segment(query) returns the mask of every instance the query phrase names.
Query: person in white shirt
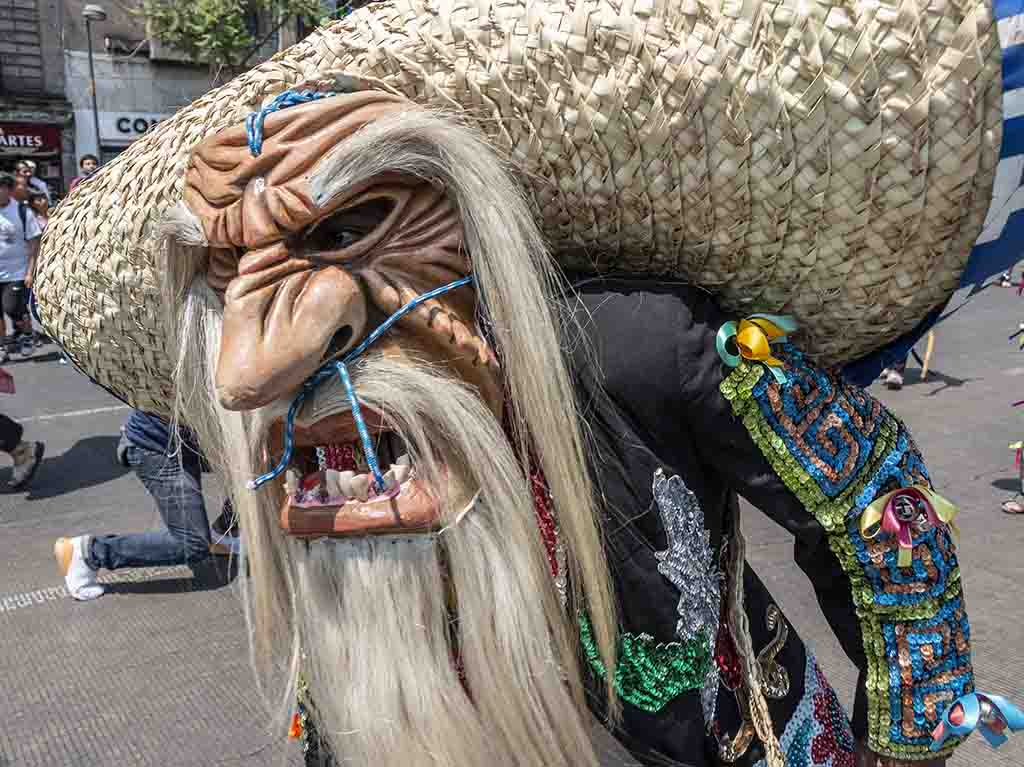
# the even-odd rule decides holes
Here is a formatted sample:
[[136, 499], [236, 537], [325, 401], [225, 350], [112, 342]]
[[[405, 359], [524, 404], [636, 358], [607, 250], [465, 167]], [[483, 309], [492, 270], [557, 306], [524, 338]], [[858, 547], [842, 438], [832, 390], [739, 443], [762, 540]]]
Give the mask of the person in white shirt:
[[[9, 315], [17, 328], [17, 319], [26, 314], [26, 283], [30, 285], [39, 243], [40, 231], [35, 217], [29, 209], [13, 199], [14, 177], [9, 174], [0, 174], [0, 297], [4, 313]], [[22, 439], [23, 426], [0, 413], [0, 451], [7, 452], [12, 458], [14, 466], [9, 486], [14, 489], [24, 487], [31, 480], [42, 461], [45, 446], [40, 442], [29, 442]]]
[[12, 333], [5, 337], [3, 352], [0, 356], [5, 359], [10, 352], [22, 346], [24, 332], [18, 328], [24, 327], [28, 306], [28, 296], [41, 234], [37, 219], [27, 204], [14, 199], [12, 193], [15, 183], [15, 178], [8, 174], [0, 174], [0, 306], [11, 323]]

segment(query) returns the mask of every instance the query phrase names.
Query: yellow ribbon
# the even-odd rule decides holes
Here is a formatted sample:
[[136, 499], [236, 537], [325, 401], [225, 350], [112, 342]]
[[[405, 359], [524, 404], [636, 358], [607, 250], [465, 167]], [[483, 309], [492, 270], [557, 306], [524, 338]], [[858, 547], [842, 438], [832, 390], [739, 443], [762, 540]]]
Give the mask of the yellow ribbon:
[[875, 538], [882, 529], [900, 539], [897, 561], [898, 567], [909, 567], [912, 560], [912, 543], [909, 539], [909, 523], [899, 522], [888, 506], [896, 495], [907, 494], [909, 490], [918, 492], [927, 505], [927, 515], [931, 524], [936, 527], [940, 522], [948, 525], [955, 542], [959, 544], [960, 532], [954, 520], [959, 511], [958, 507], [941, 496], [925, 485], [914, 485], [909, 488], [900, 488], [876, 498], [863, 512], [860, 523], [860, 530], [863, 537], [868, 540]]
[[[718, 351], [724, 362], [731, 367], [735, 367], [744, 359], [765, 364], [781, 384], [786, 382], [783, 362], [772, 355], [771, 344], [787, 341], [787, 334], [794, 332], [797, 328], [795, 320], [790, 316], [757, 314], [742, 320], [738, 323], [731, 321], [725, 323], [719, 331], [716, 341]], [[732, 339], [740, 354], [734, 354], [729, 351], [728, 343]]]

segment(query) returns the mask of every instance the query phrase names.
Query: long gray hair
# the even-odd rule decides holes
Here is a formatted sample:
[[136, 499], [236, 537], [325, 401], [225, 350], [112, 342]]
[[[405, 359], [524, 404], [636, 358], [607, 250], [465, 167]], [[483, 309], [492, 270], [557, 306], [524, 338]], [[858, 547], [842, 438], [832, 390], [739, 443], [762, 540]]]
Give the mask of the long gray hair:
[[[391, 416], [413, 454], [418, 471], [436, 477], [442, 462], [456, 481], [443, 510], [449, 523], [476, 487], [485, 501], [443, 536], [444, 561], [456, 593], [459, 654], [471, 700], [445, 693], [452, 715], [465, 719], [465, 747], [447, 753], [448, 744], [414, 726], [421, 756], [392, 742], [393, 755], [382, 758], [382, 743], [359, 745], [358, 731], [369, 737], [373, 724], [351, 718], [358, 701], [335, 689], [337, 699], [317, 703], [329, 727], [328, 740], [346, 758], [364, 757], [378, 764], [423, 763], [423, 753], [452, 764], [593, 764], [587, 731], [584, 696], [575, 643], [575, 617], [565, 615], [546, 567], [522, 458], [535, 454], [549, 485], [568, 562], [574, 605], [586, 605], [608, 674], [607, 691], [612, 710], [617, 621], [575, 397], [564, 357], [566, 339], [556, 302], [561, 284], [525, 198], [488, 145], [472, 130], [441, 114], [410, 107], [409, 111], [371, 123], [330, 152], [314, 170], [310, 183], [318, 205], [387, 171], [431, 179], [446, 188], [458, 208], [489, 330], [502, 364], [513, 430], [520, 444], [512, 445], [476, 394], [438, 371], [370, 356], [352, 369], [360, 397]], [[266, 675], [287, 661], [286, 697], [291, 695], [302, 648], [315, 695], [325, 696], [361, 664], [383, 675], [386, 657], [359, 655], [369, 622], [389, 615], [388, 626], [375, 625], [374, 631], [400, 630], [393, 610], [378, 609], [382, 595], [340, 599], [391, 576], [408, 584], [417, 567], [433, 585], [440, 564], [417, 542], [397, 542], [402, 554], [382, 556], [379, 542], [325, 544], [307, 549], [277, 529], [280, 488], [246, 491], [245, 482], [267, 466], [266, 430], [287, 404], [280, 402], [250, 413], [226, 412], [217, 401], [214, 384], [222, 321], [222, 303], [202, 279], [203, 250], [173, 241], [167, 245], [167, 307], [173, 307], [177, 349], [175, 414], [195, 430], [204, 450], [228, 481], [229, 492], [242, 519], [249, 574], [245, 588], [255, 664]], [[337, 633], [327, 645], [315, 638], [317, 615], [336, 603], [339, 609]], [[436, 610], [416, 625], [448, 631]], [[392, 705], [425, 691], [398, 685]], [[195, 229], [187, 210], [175, 213], [178, 229]], [[320, 408], [334, 396], [328, 387], [305, 409]], [[487, 577], [500, 563], [509, 577]], [[422, 583], [407, 591], [427, 600]], [[443, 595], [435, 594], [435, 609], [443, 609]], [[475, 738], [476, 726], [492, 735]], [[345, 642], [356, 656], [346, 661]], [[451, 665], [439, 650], [434, 660]], [[332, 657], [313, 660], [316, 650]]]

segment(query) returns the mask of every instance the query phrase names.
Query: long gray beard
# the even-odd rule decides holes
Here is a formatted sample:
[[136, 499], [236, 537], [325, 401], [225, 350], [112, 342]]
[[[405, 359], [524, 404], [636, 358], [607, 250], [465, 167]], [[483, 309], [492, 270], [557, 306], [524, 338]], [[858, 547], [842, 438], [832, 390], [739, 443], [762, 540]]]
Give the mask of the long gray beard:
[[[524, 472], [498, 422], [476, 393], [435, 368], [372, 356], [359, 363], [353, 374], [361, 400], [387, 415], [408, 450], [419, 482], [432, 489], [442, 506], [443, 531], [432, 537], [368, 537], [310, 543], [283, 539], [281, 565], [289, 572], [290, 610], [322, 736], [341, 764], [393, 767], [536, 767], [579, 767], [596, 764], [570, 628], [560, 605], [536, 523], [532, 497]], [[467, 515], [459, 514], [478, 490], [481, 499]], [[318, 392], [319, 403], [330, 402], [331, 392]]]
[[306, 679], [319, 738], [338, 764], [396, 766], [435, 765], [456, 766], [514, 763], [495, 751], [456, 671], [444, 580], [440, 559], [440, 544], [435, 534], [402, 537], [386, 536], [321, 541], [292, 544], [299, 589], [298, 621], [303, 652], [302, 672]]

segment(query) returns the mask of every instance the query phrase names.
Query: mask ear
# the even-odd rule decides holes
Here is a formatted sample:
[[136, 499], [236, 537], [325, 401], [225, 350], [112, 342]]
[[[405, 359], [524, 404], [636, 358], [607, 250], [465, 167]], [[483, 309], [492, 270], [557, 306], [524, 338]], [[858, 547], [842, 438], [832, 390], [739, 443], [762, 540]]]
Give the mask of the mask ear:
[[205, 247], [209, 245], [202, 223], [198, 217], [190, 211], [186, 204], [182, 201], [173, 206], [166, 214], [158, 226], [158, 236], [162, 239], [170, 240], [184, 246], [199, 247]]

